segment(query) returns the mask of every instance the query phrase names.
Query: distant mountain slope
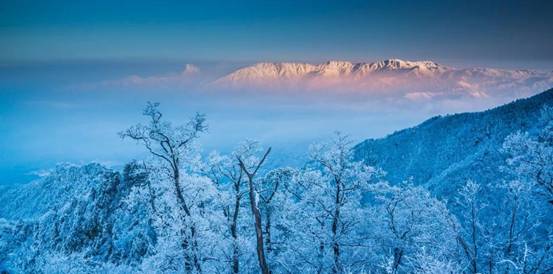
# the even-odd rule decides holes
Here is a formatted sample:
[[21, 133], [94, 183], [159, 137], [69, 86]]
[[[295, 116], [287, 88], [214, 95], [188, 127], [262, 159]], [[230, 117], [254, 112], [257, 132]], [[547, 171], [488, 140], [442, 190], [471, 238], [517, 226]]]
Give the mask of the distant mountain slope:
[[399, 131], [381, 139], [369, 139], [359, 144], [354, 148], [356, 158], [365, 160], [370, 164], [383, 168], [387, 173], [386, 178], [395, 184], [412, 177], [415, 184], [425, 184], [438, 195], [447, 197], [457, 189], [458, 184], [470, 179], [474, 179], [484, 184], [498, 181], [506, 175], [499, 172], [499, 167], [504, 165], [505, 156], [499, 151], [506, 136], [517, 131], [525, 131], [534, 132], [538, 126], [536, 122], [540, 114], [541, 106], [546, 105], [553, 105], [553, 88], [542, 93], [526, 99], [521, 99], [494, 109], [475, 113], [465, 113], [432, 118], [415, 127]]
[[58, 166], [50, 174], [35, 180], [26, 184], [16, 185], [7, 185], [0, 189], [0, 201], [2, 201], [2, 205], [0, 205], [0, 218], [15, 219], [33, 219], [42, 215], [49, 210], [53, 208], [57, 208], [66, 203], [68, 199], [80, 196], [87, 192], [93, 187], [105, 178], [116, 176], [115, 172], [104, 167], [98, 164], [90, 164], [80, 167], [67, 164]]
[[[50, 174], [25, 185], [8, 188], [7, 192], [0, 193], [0, 255], [0, 274], [7, 268], [9, 273], [29, 273], [28, 269], [50, 267], [48, 259], [53, 254], [63, 254], [59, 259], [71, 261], [71, 255], [78, 253], [82, 254], [93, 269], [107, 262], [117, 265], [130, 265], [138, 263], [148, 254], [152, 252], [156, 242], [156, 235], [153, 228], [148, 204], [132, 202], [133, 186], [146, 184], [149, 176], [137, 165], [127, 165], [122, 173], [114, 171], [97, 164], [90, 164], [82, 166], [59, 166]], [[54, 269], [44, 273], [77, 273], [76, 269]], [[99, 270], [92, 273], [106, 273]], [[133, 271], [123, 271], [118, 273], [129, 273]]]
[[320, 64], [298, 63], [293, 62], [287, 63], [258, 63], [235, 71], [220, 79], [220, 81], [239, 82], [255, 81], [288, 80], [319, 77], [355, 77], [360, 78], [368, 75], [372, 73], [398, 71], [415, 73], [421, 75], [430, 75], [444, 72], [451, 69], [431, 61], [406, 61], [398, 59], [390, 59], [371, 63], [354, 63], [346, 61], [330, 61]]
[[279, 92], [289, 89], [296, 90], [346, 92], [359, 92], [376, 95], [402, 97], [409, 100], [424, 100], [434, 98], [446, 98], [453, 99], [461, 97], [479, 98], [494, 96], [502, 96], [508, 98], [518, 98], [525, 96], [533, 95], [536, 90], [544, 90], [550, 88], [553, 84], [553, 72], [549, 72], [530, 70], [513, 70], [486, 68], [456, 68], [442, 65], [432, 61], [409, 61], [397, 59], [390, 59], [368, 63], [354, 63], [346, 61], [330, 61], [318, 64], [291, 62], [277, 63], [263, 62], [239, 69], [214, 81], [214, 86], [226, 89], [230, 88], [239, 89], [272, 90]]

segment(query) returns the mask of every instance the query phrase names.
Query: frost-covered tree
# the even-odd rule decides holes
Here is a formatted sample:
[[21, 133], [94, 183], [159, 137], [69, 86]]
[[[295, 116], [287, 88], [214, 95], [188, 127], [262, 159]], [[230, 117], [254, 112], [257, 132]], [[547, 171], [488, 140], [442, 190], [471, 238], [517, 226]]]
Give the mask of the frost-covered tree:
[[471, 273], [475, 274], [480, 272], [480, 262], [483, 256], [481, 248], [486, 241], [486, 240], [483, 236], [483, 223], [482, 225], [483, 212], [486, 205], [483, 201], [482, 196], [482, 189], [480, 185], [470, 179], [462, 188], [459, 193], [457, 204], [460, 208], [461, 216], [459, 216], [460, 222], [460, 226], [453, 226], [457, 231], [457, 238], [469, 267]]
[[[282, 234], [285, 225], [289, 225], [281, 222], [284, 213], [282, 207], [287, 201], [289, 199], [287, 190], [289, 187], [294, 175], [296, 174], [296, 170], [292, 168], [278, 168], [268, 172], [259, 184], [259, 192], [260, 205], [264, 218], [264, 223], [265, 243], [266, 249], [269, 254], [277, 250], [280, 242], [285, 239], [281, 239], [275, 243], [274, 240], [280, 236], [284, 236]], [[277, 229], [281, 233], [275, 233]]]
[[407, 183], [395, 184], [382, 181], [382, 171], [353, 159], [351, 140], [338, 133], [334, 139], [310, 147], [309, 160], [301, 169], [287, 167], [265, 168], [271, 149], [263, 150], [257, 142], [247, 141], [227, 156], [212, 153], [204, 163], [192, 144], [206, 128], [204, 116], [197, 115], [184, 125], [174, 126], [163, 119], [157, 103], [148, 103], [144, 113], [149, 122], [134, 126], [121, 133], [121, 137], [133, 139], [144, 146], [155, 161], [131, 162], [121, 170], [110, 169], [97, 164], [81, 166], [63, 165], [33, 185], [53, 193], [31, 207], [40, 206], [40, 214], [23, 220], [0, 218], [0, 269], [18, 273], [275, 273], [546, 273], [553, 271], [553, 212], [549, 203], [553, 200], [553, 109], [545, 106], [535, 131], [511, 134], [502, 145], [507, 159], [504, 179], [479, 184], [469, 179], [449, 201], [436, 198], [426, 186]]
[[148, 117], [148, 125], [138, 124], [120, 133], [121, 138], [129, 138], [135, 140], [140, 143], [155, 157], [161, 161], [163, 169], [172, 180], [174, 186], [173, 190], [178, 204], [180, 217], [177, 220], [183, 222], [180, 233], [182, 248], [184, 252], [184, 262], [187, 272], [194, 270], [201, 273], [201, 264], [198, 253], [198, 245], [196, 225], [192, 221], [192, 213], [191, 209], [192, 205], [185, 197], [181, 180], [181, 170], [183, 162], [190, 153], [192, 143], [200, 134], [206, 130], [205, 117], [200, 114], [196, 114], [188, 123], [175, 127], [169, 122], [162, 120], [162, 114], [158, 108], [160, 103], [152, 103], [148, 102], [143, 114]]
[[460, 191], [460, 196], [456, 203], [459, 211], [459, 226], [454, 226], [458, 234], [458, 240], [461, 250], [464, 255], [463, 263], [466, 263], [471, 273], [543, 273], [552, 268], [551, 240], [552, 238], [550, 216], [545, 204], [538, 199], [531, 190], [531, 185], [515, 180], [502, 183], [496, 186], [483, 186], [473, 181], [469, 181]]
[[[205, 175], [215, 182], [220, 190], [220, 197], [221, 209], [226, 217], [229, 237], [232, 243], [227, 257], [230, 264], [231, 273], [237, 273], [249, 266], [240, 262], [248, 263], [243, 257], [252, 257], [247, 253], [252, 251], [248, 243], [251, 239], [251, 231], [255, 231], [255, 224], [253, 229], [248, 228], [250, 222], [244, 218], [250, 214], [243, 211], [244, 201], [249, 193], [249, 182], [245, 173], [241, 167], [239, 159], [247, 159], [257, 152], [258, 148], [256, 142], [246, 142], [229, 155], [221, 155], [217, 153], [210, 154], [204, 171]], [[290, 224], [286, 221], [288, 214], [284, 205], [288, 204], [287, 189], [296, 170], [291, 168], [277, 168], [266, 173], [262, 178], [253, 180], [260, 214], [262, 218], [262, 230], [265, 254], [269, 269], [277, 268], [280, 251], [286, 247], [287, 241], [287, 232]]]
[[369, 233], [374, 234], [381, 246], [385, 268], [390, 273], [406, 273], [418, 271], [427, 271], [430, 266], [435, 264], [452, 266], [457, 251], [456, 234], [452, 226], [457, 221], [449, 212], [444, 202], [440, 201], [431, 195], [429, 191], [422, 187], [408, 184], [403, 186], [391, 186], [386, 183], [381, 183], [373, 186], [373, 192], [376, 198], [376, 216], [369, 225], [371, 230]]
[[[134, 162], [126, 165], [122, 174], [96, 164], [91, 164], [80, 167], [74, 166], [60, 166], [42, 182], [56, 181], [58, 186], [76, 194], [61, 201], [38, 219], [14, 224], [18, 232], [13, 234], [9, 243], [10, 268], [16, 273], [64, 272], [79, 273], [87, 273], [102, 270], [104, 266], [125, 265], [138, 271], [136, 266], [142, 264], [145, 258], [154, 254], [158, 241], [158, 231], [156, 231], [151, 208], [147, 200], [130, 203], [136, 189], [142, 189], [148, 183], [147, 172]], [[0, 230], [0, 243], [3, 237]], [[70, 188], [79, 190], [74, 192]], [[73, 269], [69, 271], [71, 264]]]
[[496, 260], [487, 262], [488, 272], [499, 272], [510, 273], [514, 272], [525, 273], [539, 273], [551, 266], [551, 245], [550, 240], [553, 235], [551, 225], [543, 222], [548, 219], [547, 210], [532, 193], [530, 185], [514, 180], [505, 183], [497, 187], [497, 191], [503, 194], [499, 202], [499, 208], [494, 215], [487, 218], [493, 220], [493, 230], [489, 232], [491, 234], [488, 244], [494, 245], [488, 249], [494, 249], [494, 255], [490, 257]]
[[304, 238], [303, 246], [296, 247], [297, 256], [303, 259], [305, 265], [317, 272], [321, 272], [326, 269], [331, 269], [333, 273], [341, 273], [364, 264], [359, 258], [361, 254], [357, 252], [362, 236], [358, 234], [364, 210], [362, 204], [363, 194], [378, 174], [377, 170], [362, 163], [353, 160], [351, 148], [351, 142], [348, 137], [338, 133], [335, 138], [326, 143], [316, 144], [311, 147], [309, 166], [297, 180], [297, 184], [292, 188], [295, 196], [298, 201], [298, 218], [300, 227], [296, 228], [296, 232], [300, 234], [300, 238]]
[[[190, 231], [188, 224], [193, 224], [197, 243], [193, 254], [197, 257], [202, 271], [209, 273], [228, 271], [227, 261], [225, 261], [223, 252], [226, 248], [224, 236], [225, 228], [225, 219], [220, 209], [220, 193], [216, 186], [209, 178], [196, 174], [182, 174], [183, 192], [185, 199], [189, 202], [191, 215], [183, 223], [180, 207], [172, 189], [172, 181], [156, 172], [155, 180], [158, 184], [156, 203], [158, 215], [156, 226], [159, 232], [158, 242], [155, 254], [147, 258], [147, 262], [142, 265], [146, 272], [166, 272], [170, 273], [191, 271], [182, 262], [183, 255], [182, 236], [182, 230]], [[147, 191], [142, 191], [146, 196], [142, 199], [147, 200]], [[197, 269], [190, 272], [197, 272]]]
[[241, 168], [237, 159], [237, 155], [240, 155], [242, 151], [238, 150], [228, 155], [221, 155], [215, 152], [210, 154], [204, 169], [204, 174], [212, 180], [217, 186], [220, 191], [219, 203], [226, 221], [225, 226], [231, 242], [229, 250], [224, 252], [229, 264], [230, 273], [240, 273], [241, 268], [240, 259], [248, 251], [246, 237], [243, 226], [243, 216], [244, 198], [247, 193], [247, 189], [245, 189], [245, 177], [244, 172]]
[[246, 176], [247, 180], [251, 212], [254, 220], [254, 226], [256, 238], [256, 252], [260, 269], [263, 274], [271, 274], [267, 260], [265, 247], [264, 246], [263, 223], [259, 203], [259, 192], [256, 180], [256, 176], [260, 170], [271, 150], [269, 147], [259, 158], [258, 156], [260, 149], [257, 142], [250, 141], [243, 144], [242, 152], [236, 156], [239, 163], [240, 168]]
[[507, 163], [519, 180], [527, 182], [534, 186], [548, 201], [553, 206], [553, 107], [548, 106], [544, 106], [541, 111], [540, 119], [536, 121], [540, 126], [541, 130], [534, 138], [528, 133], [517, 132], [507, 137], [503, 145], [503, 151], [510, 156]]
[[[503, 185], [504, 199], [500, 200], [501, 206], [495, 215], [502, 218], [498, 223], [503, 224], [498, 226], [494, 232], [496, 236], [501, 238], [497, 268], [506, 272], [513, 271], [524, 273], [539, 273], [545, 270], [553, 270], [552, 253], [553, 226], [551, 205], [553, 205], [553, 107], [547, 105], [542, 107], [540, 116], [535, 122], [538, 128], [538, 132], [517, 132], [508, 136], [503, 143], [502, 151], [507, 154], [507, 165], [502, 169], [513, 179]], [[545, 199], [549, 204], [549, 208], [542, 204]]]
[[416, 268], [411, 273], [422, 274], [432, 274], [439, 273], [450, 274], [463, 273], [462, 269], [459, 266], [455, 261], [455, 259], [446, 257], [438, 258], [433, 254], [423, 249], [423, 250], [415, 255], [413, 260], [417, 262]]

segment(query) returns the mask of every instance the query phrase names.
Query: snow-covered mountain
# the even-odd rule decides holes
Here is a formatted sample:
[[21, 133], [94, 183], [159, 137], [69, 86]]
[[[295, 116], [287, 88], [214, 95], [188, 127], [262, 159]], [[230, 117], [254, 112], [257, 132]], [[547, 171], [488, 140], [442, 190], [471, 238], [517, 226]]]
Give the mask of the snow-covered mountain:
[[507, 156], [501, 152], [502, 144], [508, 135], [518, 131], [525, 132], [535, 135], [543, 127], [539, 120], [541, 110], [543, 106], [553, 106], [553, 88], [542, 93], [526, 99], [521, 99], [499, 107], [482, 112], [468, 113], [434, 117], [417, 126], [399, 131], [380, 139], [370, 139], [358, 144], [355, 148], [356, 157], [372, 165], [379, 166], [387, 172], [386, 179], [397, 184], [410, 179], [414, 184], [424, 184], [436, 195], [441, 197], [450, 198], [456, 194], [460, 186], [470, 179], [483, 184], [499, 184], [508, 176], [500, 171], [500, 167], [505, 165]]
[[315, 91], [322, 90], [338, 92], [352, 92], [383, 95], [398, 96], [411, 100], [423, 100], [433, 98], [449, 98], [462, 96], [475, 97], [501, 96], [512, 97], [532, 95], [534, 91], [547, 89], [553, 86], [553, 72], [549, 72], [530, 70], [511, 70], [487, 68], [456, 68], [439, 64], [431, 61], [408, 61], [397, 59], [389, 59], [370, 63], [354, 63], [346, 61], [329, 61], [321, 64], [299, 63], [259, 63], [239, 69], [212, 82], [216, 87], [237, 89], [276, 90], [304, 90]]
[[374, 73], [398, 71], [410, 73], [423, 76], [429, 76], [449, 70], [451, 68], [429, 61], [406, 61], [398, 59], [390, 59], [371, 63], [354, 63], [346, 61], [330, 61], [320, 64], [298, 63], [258, 63], [251, 66], [239, 69], [217, 80], [221, 82], [229, 82], [237, 84], [241, 84], [245, 82], [256, 82], [286, 80], [304, 80], [307, 78], [315, 78], [319, 77], [324, 78], [341, 77], [345, 78], [350, 77], [356, 79], [364, 77]]
[[[88, 258], [84, 261], [90, 262], [87, 273], [106, 273], [99, 268], [99, 262], [115, 265], [112, 272], [123, 273], [131, 273], [130, 269], [115, 271], [116, 265], [126, 265], [139, 263], [147, 254], [151, 253], [156, 241], [151, 222], [151, 215], [143, 204], [132, 202], [134, 186], [147, 183], [146, 173], [137, 165], [127, 165], [122, 173], [114, 171], [97, 164], [90, 164], [82, 166], [60, 165], [49, 174], [29, 184], [13, 188], [3, 189], [0, 194], [0, 273], [29, 273], [21, 268], [42, 269], [46, 273], [83, 273], [82, 267], [72, 255], [76, 254]], [[63, 254], [56, 257], [52, 254]]]
[[[177, 240], [185, 227], [179, 220], [191, 218], [197, 226], [201, 237], [199, 254], [216, 254], [205, 258], [226, 258], [224, 252], [214, 253], [228, 248], [227, 216], [225, 202], [230, 202], [228, 193], [217, 190], [209, 178], [196, 175], [186, 175], [183, 179], [186, 200], [196, 202], [194, 215], [184, 216], [177, 211], [173, 193], [163, 185], [173, 184], [155, 169], [137, 161], [126, 165], [121, 172], [95, 164], [81, 166], [63, 165], [31, 183], [0, 188], [0, 272], [21, 273], [184, 273], [182, 245]], [[503, 243], [505, 228], [502, 224], [520, 211], [522, 215], [510, 224], [529, 223], [531, 229], [521, 230], [520, 237], [533, 244], [534, 250], [548, 260], [543, 268], [550, 269], [551, 263], [547, 234], [544, 229], [551, 227], [551, 212], [549, 206], [530, 196], [524, 199], [535, 202], [536, 207], [515, 207], [512, 212], [505, 208], [511, 196], [499, 191], [504, 180], [510, 177], [500, 169], [507, 157], [500, 151], [506, 136], [521, 130], [536, 138], [540, 132], [550, 131], [552, 127], [550, 115], [545, 122], [541, 111], [545, 105], [553, 106], [553, 88], [538, 95], [483, 112], [452, 115], [432, 118], [418, 126], [397, 132], [385, 138], [365, 141], [354, 148], [355, 158], [382, 168], [387, 174], [385, 179], [396, 185], [409, 179], [416, 187], [396, 188], [380, 183], [375, 186], [392, 189], [398, 195], [392, 210], [410, 210], [399, 220], [412, 220], [415, 213], [422, 224], [408, 227], [408, 233], [414, 227], [421, 231], [434, 231], [438, 226], [444, 228], [422, 240], [425, 251], [430, 236], [445, 235], [439, 242], [451, 241], [448, 245], [454, 254], [460, 254], [453, 248], [457, 239], [465, 234], [450, 234], [451, 224], [466, 223], [467, 210], [462, 203], [449, 203], [459, 197], [459, 189], [469, 179], [477, 181], [485, 189], [476, 195], [487, 204], [477, 220], [490, 222], [482, 225], [494, 229], [491, 235], [500, 235], [494, 241]], [[383, 234], [391, 223], [380, 217], [390, 213], [389, 206], [368, 204], [377, 211], [360, 211], [356, 218], [372, 220], [361, 228], [364, 235], [375, 234], [378, 241], [393, 239], [395, 234]], [[240, 266], [249, 274], [255, 266], [252, 231], [248, 226], [239, 225], [245, 251]], [[224, 259], [220, 264], [215, 260], [205, 260], [206, 273], [227, 273], [229, 260]], [[272, 170], [262, 180], [275, 179], [276, 170], [285, 170], [289, 174], [295, 174], [293, 169], [284, 168]], [[278, 210], [303, 209], [312, 202], [311, 198], [297, 207], [284, 207]], [[320, 173], [307, 170], [305, 175], [309, 183]], [[251, 224], [250, 215], [241, 215], [240, 224]], [[295, 239], [288, 236], [292, 229], [284, 228], [283, 239]], [[388, 242], [374, 250], [379, 254], [388, 247]], [[313, 254], [319, 254], [319, 244], [315, 242]], [[355, 207], [347, 207], [344, 214], [356, 211]], [[282, 183], [292, 183], [291, 177], [284, 177]], [[417, 239], [423, 232], [416, 232], [411, 239]], [[283, 195], [280, 201], [294, 200]], [[487, 238], [480, 246], [488, 247]], [[434, 200], [434, 194], [445, 201]], [[326, 199], [332, 201], [334, 196], [328, 195]], [[421, 195], [407, 194], [415, 191]], [[330, 154], [338, 153], [329, 148]], [[316, 195], [327, 195], [315, 191]]]

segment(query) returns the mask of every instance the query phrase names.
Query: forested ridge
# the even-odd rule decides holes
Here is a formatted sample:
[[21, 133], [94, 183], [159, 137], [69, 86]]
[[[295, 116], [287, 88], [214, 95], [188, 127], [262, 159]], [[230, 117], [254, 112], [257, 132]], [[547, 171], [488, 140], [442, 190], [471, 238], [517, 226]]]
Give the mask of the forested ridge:
[[9, 273], [375, 273], [551, 273], [553, 265], [553, 89], [488, 111], [433, 118], [416, 127], [397, 132], [383, 139], [366, 141], [356, 146], [346, 134], [338, 133], [331, 140], [311, 145], [307, 162], [301, 166], [268, 168], [272, 154], [271, 148], [249, 139], [227, 154], [212, 152], [203, 157], [196, 143], [207, 131], [208, 121], [204, 115], [198, 113], [184, 123], [172, 124], [165, 119], [158, 103], [148, 103], [144, 111], [144, 122], [122, 130], [119, 137], [144, 147], [151, 157], [132, 161], [119, 171], [93, 163], [86, 165], [61, 165], [43, 177], [31, 183], [1, 189], [0, 201], [0, 269]]

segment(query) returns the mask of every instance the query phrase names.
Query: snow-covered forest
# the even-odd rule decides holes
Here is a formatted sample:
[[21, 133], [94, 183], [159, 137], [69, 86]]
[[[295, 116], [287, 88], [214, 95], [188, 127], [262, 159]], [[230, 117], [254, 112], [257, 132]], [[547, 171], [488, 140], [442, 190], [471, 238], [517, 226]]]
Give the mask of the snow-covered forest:
[[[511, 132], [495, 147], [486, 142], [487, 148], [501, 156], [501, 162], [478, 162], [482, 166], [493, 166], [494, 181], [475, 168], [465, 170], [461, 183], [449, 183], [448, 176], [434, 177], [429, 185], [423, 179], [411, 177], [399, 182], [390, 179], [396, 170], [409, 168], [403, 165], [389, 171], [362, 159], [372, 159], [344, 133], [336, 133], [334, 138], [310, 146], [308, 160], [301, 166], [271, 166], [273, 152], [268, 145], [249, 140], [241, 142], [232, 153], [203, 153], [196, 142], [208, 133], [208, 121], [204, 115], [196, 114], [188, 121], [175, 125], [166, 120], [158, 103], [148, 103], [143, 113], [143, 122], [122, 130], [119, 136], [144, 148], [149, 157], [126, 164], [122, 170], [114, 170], [95, 163], [84, 165], [61, 165], [49, 174], [29, 184], [2, 189], [0, 211], [0, 269], [8, 273], [503, 273], [552, 273], [553, 267], [553, 107], [544, 104], [535, 112], [540, 114], [527, 122], [532, 124], [532, 130]], [[447, 162], [447, 157], [433, 160]]]
[[406, 0], [384, 1], [350, 0], [252, 0], [74, 1], [0, 0], [0, 274], [303, 274], [553, 274], [553, 0], [510, 1], [500, 0]]

